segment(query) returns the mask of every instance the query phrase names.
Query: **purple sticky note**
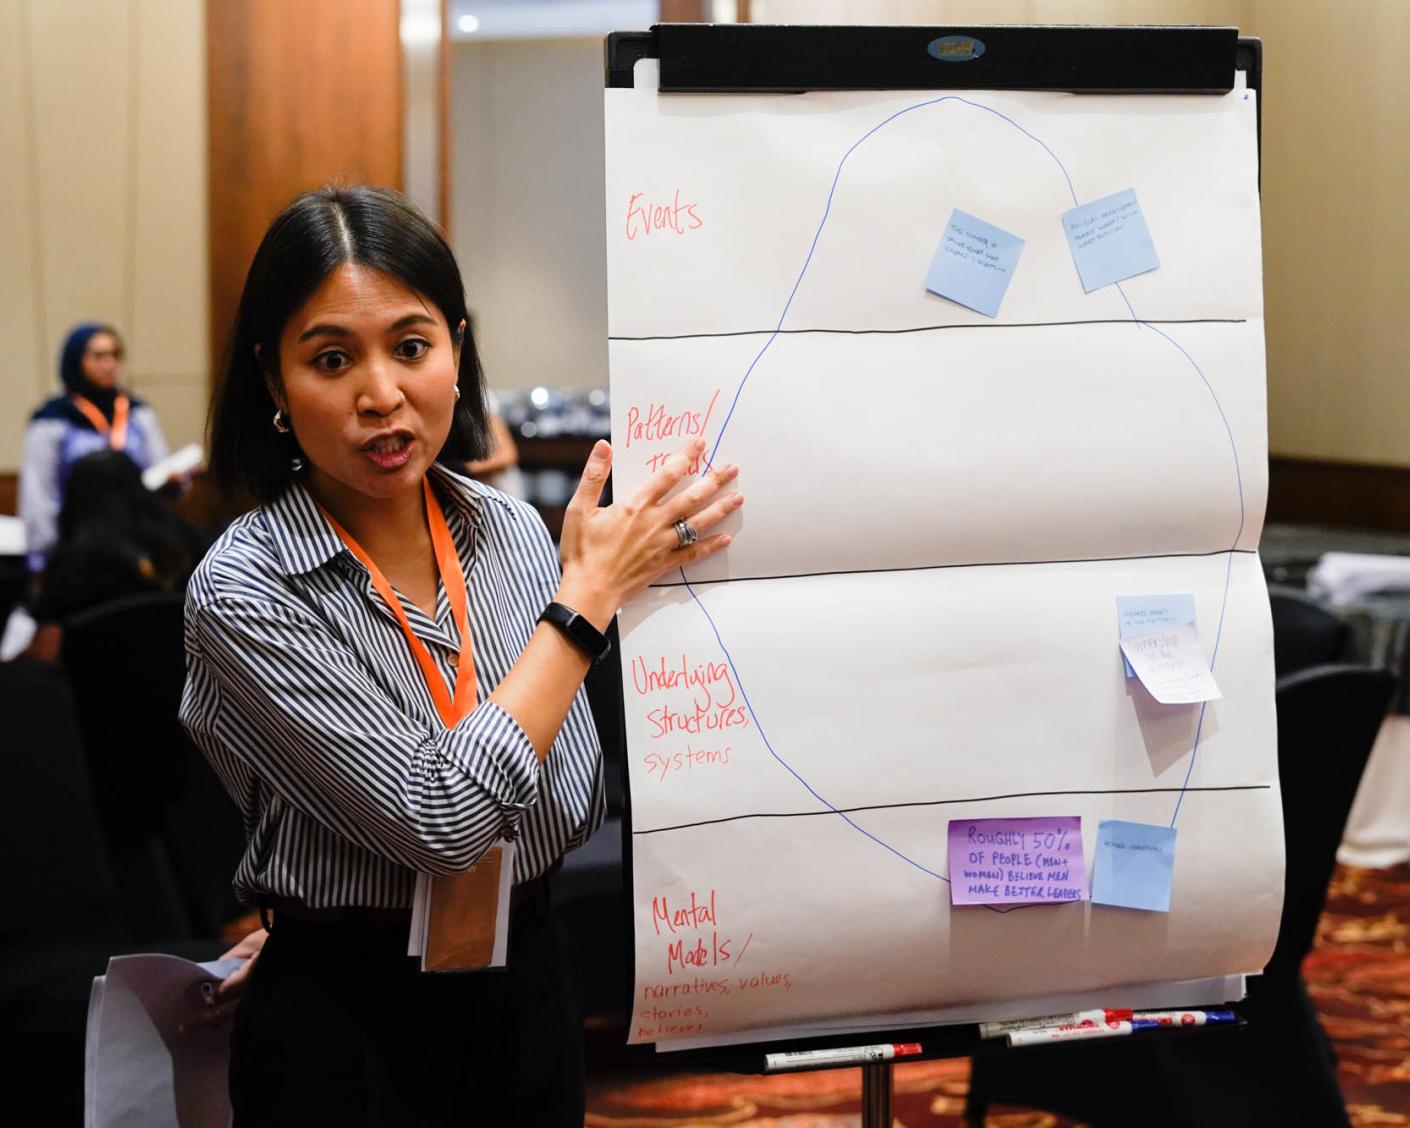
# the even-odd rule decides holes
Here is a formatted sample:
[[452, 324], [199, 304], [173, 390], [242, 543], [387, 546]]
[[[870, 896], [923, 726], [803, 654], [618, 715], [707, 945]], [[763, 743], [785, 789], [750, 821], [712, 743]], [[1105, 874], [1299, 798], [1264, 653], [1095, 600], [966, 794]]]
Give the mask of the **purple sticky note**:
[[1055, 904], [1088, 899], [1080, 817], [1029, 817], [949, 821], [949, 867], [952, 905]]

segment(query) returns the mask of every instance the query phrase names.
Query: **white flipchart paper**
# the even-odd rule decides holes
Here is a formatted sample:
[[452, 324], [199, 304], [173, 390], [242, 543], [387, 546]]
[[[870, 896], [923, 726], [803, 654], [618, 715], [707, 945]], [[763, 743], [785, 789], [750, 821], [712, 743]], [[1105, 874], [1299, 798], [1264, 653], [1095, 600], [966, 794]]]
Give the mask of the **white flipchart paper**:
[[[1039, 1013], [1060, 1002], [1118, 1005], [1141, 991], [1186, 1003], [1232, 997], [1272, 951], [1281, 907], [1283, 864], [1268, 601], [1256, 552], [1266, 493], [1266, 419], [1254, 96], [1134, 96], [978, 92], [657, 95], [652, 62], [642, 62], [635, 89], [606, 91], [606, 195], [615, 495], [624, 498], [689, 437], [704, 435], [708, 460], [738, 462], [747, 505], [718, 528], [736, 534], [730, 550], [643, 592], [621, 614], [632, 825], [636, 977], [630, 1040], [675, 1046]], [[945, 832], [950, 818], [1080, 815], [1088, 858], [1099, 821], [1110, 817], [1181, 828], [1171, 914], [1146, 914], [1086, 903], [1003, 911], [949, 907]], [[1112, 608], [1118, 594], [1191, 592], [1223, 699], [1164, 706], [1124, 675]], [[957, 207], [1026, 241], [998, 317], [992, 320], [925, 291], [925, 273], [948, 215]], [[1162, 263], [1160, 268], [1085, 294], [1060, 223], [1064, 210], [1133, 187]]]

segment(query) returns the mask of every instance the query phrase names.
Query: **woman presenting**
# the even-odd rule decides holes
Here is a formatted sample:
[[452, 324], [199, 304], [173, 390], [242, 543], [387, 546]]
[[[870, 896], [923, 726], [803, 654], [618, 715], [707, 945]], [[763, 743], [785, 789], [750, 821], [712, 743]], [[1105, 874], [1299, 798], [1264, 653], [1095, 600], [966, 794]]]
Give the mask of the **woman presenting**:
[[45, 402], [32, 416], [25, 436], [20, 477], [19, 510], [24, 524], [28, 572], [41, 574], [58, 537], [58, 515], [69, 470], [81, 457], [102, 449], [121, 450], [143, 471], [166, 457], [169, 450], [153, 409], [120, 387], [123, 347], [117, 332], [109, 326], [90, 323], [76, 326], [67, 337], [60, 353], [59, 374], [64, 393]]
[[[226, 996], [244, 992], [234, 1020], [230, 1082], [236, 1124], [582, 1124], [582, 1035], [562, 935], [549, 905], [543, 876], [596, 829], [602, 814], [600, 754], [581, 684], [618, 606], [661, 574], [724, 549], [730, 537], [704, 534], [742, 503], [729, 465], [687, 483], [686, 465], [700, 447], [687, 447], [629, 498], [597, 507], [612, 459], [608, 443], [595, 446], [565, 522], [558, 555], [533, 509], [447, 469], [485, 454], [484, 394], [458, 267], [438, 231], [400, 196], [380, 189], [324, 189], [301, 196], [269, 228], [248, 273], [212, 418], [211, 469], [223, 488], [249, 490], [261, 504], [226, 530], [191, 579], [187, 607], [188, 678], [181, 717], [243, 812], [249, 846], [234, 876], [238, 892], [272, 913], [267, 943], [256, 933], [241, 948], [259, 954], [249, 975], [226, 985]], [[507, 969], [456, 975], [425, 974], [406, 952], [416, 877], [465, 872], [499, 839], [515, 844]]]

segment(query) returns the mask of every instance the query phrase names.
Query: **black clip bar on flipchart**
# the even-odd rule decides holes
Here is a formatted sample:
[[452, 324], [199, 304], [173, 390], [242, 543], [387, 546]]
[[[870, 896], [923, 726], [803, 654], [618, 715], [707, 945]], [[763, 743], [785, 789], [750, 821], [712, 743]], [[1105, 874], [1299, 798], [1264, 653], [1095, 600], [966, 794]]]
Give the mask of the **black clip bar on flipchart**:
[[1255, 88], [1261, 62], [1260, 41], [1240, 38], [1236, 28], [1187, 26], [970, 26], [960, 27], [659, 24], [644, 32], [613, 32], [606, 44], [606, 86], [631, 87], [633, 63], [642, 58], [659, 58], [661, 93], [796, 92], [822, 90], [979, 89], [1108, 93], [1227, 93], [1233, 86], [1235, 68], [1249, 71], [1249, 87]]

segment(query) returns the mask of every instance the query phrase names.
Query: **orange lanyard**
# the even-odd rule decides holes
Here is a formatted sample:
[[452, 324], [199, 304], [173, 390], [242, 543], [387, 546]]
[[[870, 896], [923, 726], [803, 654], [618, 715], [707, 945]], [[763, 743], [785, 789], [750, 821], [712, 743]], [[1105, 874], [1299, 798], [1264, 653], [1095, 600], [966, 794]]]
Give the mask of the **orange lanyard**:
[[127, 396], [119, 394], [116, 398], [114, 406], [114, 416], [111, 425], [98, 408], [91, 401], [77, 394], [70, 394], [71, 401], [88, 420], [99, 434], [107, 434], [111, 449], [123, 450], [126, 442], [129, 408], [129, 400]]
[[462, 566], [442, 510], [428, 480], [423, 479], [424, 498], [438, 570], [461, 640], [454, 695], [448, 690], [445, 681], [425, 645], [413, 632], [403, 605], [380, 569], [348, 532], [324, 509], [323, 514], [345, 545], [368, 570], [374, 587], [396, 616], [412, 654], [420, 668], [440, 718], [449, 729], [474, 709], [477, 699], [476, 678], [467, 609], [467, 586]]

